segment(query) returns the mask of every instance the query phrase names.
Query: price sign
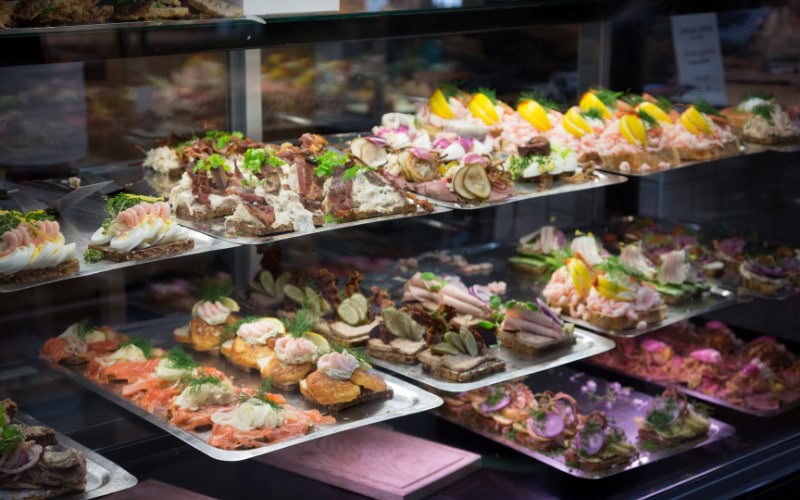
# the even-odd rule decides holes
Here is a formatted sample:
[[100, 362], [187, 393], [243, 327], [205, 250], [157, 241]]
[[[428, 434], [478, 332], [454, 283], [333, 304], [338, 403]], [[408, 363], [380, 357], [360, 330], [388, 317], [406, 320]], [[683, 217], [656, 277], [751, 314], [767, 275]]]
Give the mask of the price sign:
[[704, 13], [691, 15], [673, 16], [671, 20], [674, 47], [680, 84], [690, 86], [691, 90], [683, 95], [683, 99], [690, 100], [704, 99], [715, 105], [727, 105], [727, 100], [717, 18], [715, 13]]

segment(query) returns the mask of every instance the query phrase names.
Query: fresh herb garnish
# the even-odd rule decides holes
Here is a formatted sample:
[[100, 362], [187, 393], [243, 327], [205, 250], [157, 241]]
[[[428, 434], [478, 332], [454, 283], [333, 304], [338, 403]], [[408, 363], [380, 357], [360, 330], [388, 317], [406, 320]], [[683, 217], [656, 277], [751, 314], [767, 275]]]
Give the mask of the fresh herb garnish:
[[37, 210], [25, 213], [15, 210], [8, 211], [0, 210], [0, 234], [16, 229], [21, 223], [25, 222], [31, 224], [32, 227], [36, 227], [35, 222], [45, 220], [55, 220], [55, 217], [47, 213], [43, 210]]
[[640, 94], [629, 93], [621, 96], [621, 100], [633, 107], [634, 107], [643, 102], [644, 102], [644, 98]]
[[492, 389], [487, 396], [485, 401], [488, 406], [493, 406], [499, 403], [506, 395], [504, 389], [500, 388], [498, 389]]
[[163, 198], [125, 193], [121, 193], [106, 199], [105, 209], [106, 217], [101, 225], [106, 232], [110, 224], [114, 222], [120, 213], [141, 203], [153, 203], [163, 201]]
[[316, 156], [315, 161], [317, 166], [314, 172], [317, 177], [328, 177], [333, 175], [335, 169], [345, 165], [348, 160], [348, 155], [331, 150], [326, 150], [326, 151]]
[[258, 316], [246, 316], [237, 320], [233, 323], [226, 324], [225, 327], [226, 332], [230, 333], [235, 334], [242, 325], [258, 321], [262, 318]]
[[236, 132], [230, 133], [222, 131], [207, 131], [205, 137], [210, 140], [214, 142], [215, 147], [217, 150], [221, 150], [225, 148], [230, 142], [234, 138], [239, 140], [243, 140], [244, 136], [241, 132]]
[[6, 416], [4, 408], [3, 411], [2, 419], [0, 419], [0, 455], [4, 455], [13, 452], [24, 438], [24, 434], [19, 428], [8, 423], [6, 423], [6, 420], [11, 420]]
[[151, 346], [142, 338], [137, 336], [133, 336], [120, 344], [120, 349], [131, 345], [136, 347], [140, 349], [146, 359], [149, 359], [151, 354]]
[[671, 398], [666, 398], [665, 401], [663, 410], [655, 410], [650, 411], [645, 420], [654, 428], [662, 431], [669, 428], [675, 420], [673, 412], [676, 408], [677, 404], [675, 400]]
[[622, 263], [617, 256], [609, 256], [601, 263], [596, 265], [595, 268], [605, 272], [611, 278], [618, 278], [624, 276], [628, 276], [633, 277], [640, 281], [645, 280], [645, 277], [638, 271]]
[[645, 450], [646, 451], [656, 451], [660, 449], [658, 445], [656, 443], [649, 441], [641, 441], [640, 444], [640, 448]]
[[337, 352], [349, 354], [355, 358], [359, 363], [360, 367], [364, 369], [369, 369], [372, 367], [370, 358], [363, 348], [348, 348], [336, 343], [331, 343], [332, 349]]
[[324, 218], [324, 222], [329, 224], [332, 223], [339, 223], [344, 221], [344, 219], [341, 219], [336, 217], [332, 214], [325, 214]]
[[431, 272], [424, 272], [420, 274], [421, 279], [425, 282], [426, 287], [431, 291], [436, 292], [440, 290], [445, 286], [448, 282]]
[[594, 421], [592, 420], [588, 420], [585, 424], [582, 432], [590, 434], [601, 432], [602, 430], [598, 424]]
[[489, 99], [492, 104], [496, 104], [497, 100], [496, 96], [496, 92], [494, 89], [490, 89], [482, 87], [477, 90], [477, 93], [483, 94], [484, 95]]
[[773, 104], [766, 103], [753, 107], [752, 114], [760, 117], [767, 121], [771, 126], [774, 126], [773, 116], [774, 108]]
[[593, 107], [586, 111], [581, 113], [582, 116], [586, 118], [592, 118], [596, 119], [603, 120], [603, 114], [601, 110], [595, 107]]
[[188, 387], [189, 393], [195, 393], [199, 392], [202, 386], [207, 384], [212, 385], [222, 385], [222, 380], [218, 377], [211, 375], [203, 375], [198, 377], [193, 378], [189, 378], [184, 381], [184, 385]]
[[541, 312], [540, 308], [533, 302], [525, 301], [510, 300], [503, 305], [503, 308], [506, 309], [521, 308], [528, 309], [535, 312]]
[[492, 330], [496, 328], [496, 324], [492, 322], [485, 320], [481, 320], [475, 325], [479, 328], [488, 330]]
[[622, 92], [618, 92], [603, 88], [595, 89], [595, 94], [597, 98], [607, 106], [612, 107], [616, 107], [616, 102], [625, 94]]
[[210, 172], [215, 169], [222, 168], [226, 172], [231, 172], [231, 167], [226, 163], [224, 158], [218, 154], [215, 153], [199, 160], [195, 165], [193, 169], [193, 172], [197, 173], [201, 171]]
[[185, 370], [191, 369], [197, 366], [197, 364], [192, 357], [192, 356], [187, 353], [179, 346], [176, 346], [169, 350], [166, 358], [169, 366], [174, 369]]
[[229, 297], [231, 293], [235, 290], [235, 287], [231, 281], [227, 279], [210, 279], [201, 284], [200, 299], [210, 302], [216, 302], [222, 298]]
[[755, 91], [747, 92], [742, 98], [740, 102], [741, 103], [745, 102], [749, 100], [754, 99], [772, 100], [774, 97], [773, 95], [767, 92]]
[[660, 108], [666, 113], [669, 113], [672, 109], [672, 103], [667, 98], [662, 96], [663, 97], [658, 97], [657, 100], [656, 105]]
[[651, 115], [642, 109], [638, 109], [637, 113], [641, 120], [646, 124], [650, 126], [656, 126], [657, 124], [657, 120]]
[[490, 298], [489, 304], [492, 309], [499, 309], [502, 305], [502, 300], [500, 296], [496, 295], [492, 295]]
[[311, 311], [304, 306], [296, 311], [294, 319], [284, 319], [282, 320], [286, 328], [286, 331], [295, 338], [300, 338], [308, 331], [314, 327], [316, 323], [316, 319]]
[[518, 104], [527, 100], [531, 100], [536, 102], [540, 105], [547, 110], [555, 110], [559, 109], [560, 105], [556, 102], [547, 98], [540, 92], [522, 92], [518, 100]]
[[96, 262], [104, 259], [104, 254], [100, 250], [91, 248], [87, 248], [83, 254], [83, 258], [85, 262]]
[[355, 178], [359, 171], [364, 170], [375, 170], [375, 168], [366, 165], [360, 164], [356, 164], [346, 170], [342, 177], [344, 181], [355, 179]]
[[447, 99], [461, 94], [461, 92], [456, 84], [449, 82], [445, 82], [439, 85], [439, 89]]
[[78, 337], [82, 339], [86, 337], [90, 333], [96, 329], [85, 319], [80, 321], [75, 324], [75, 332]]
[[273, 382], [271, 377], [266, 377], [262, 382], [258, 390], [252, 395], [244, 393], [240, 395], [240, 400], [243, 402], [249, 399], [255, 399], [270, 406], [276, 410], [282, 410], [283, 406], [270, 397], [273, 390]]
[[707, 101], [701, 99], [694, 103], [695, 108], [702, 113], [717, 116], [721, 116], [720, 112], [712, 105]]
[[266, 159], [266, 155], [264, 149], [248, 149], [244, 154], [242, 166], [244, 170], [255, 173], [255, 172], [259, 172]]

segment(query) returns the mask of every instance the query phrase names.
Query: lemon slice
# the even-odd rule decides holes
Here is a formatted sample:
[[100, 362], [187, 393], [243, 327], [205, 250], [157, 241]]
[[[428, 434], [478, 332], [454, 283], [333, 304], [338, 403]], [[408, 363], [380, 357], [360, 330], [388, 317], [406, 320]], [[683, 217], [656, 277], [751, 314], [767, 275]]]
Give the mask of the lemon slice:
[[278, 335], [282, 335], [286, 332], [284, 323], [277, 318], [271, 317], [263, 317], [258, 320], [262, 322], [266, 322], [270, 323], [272, 328], [276, 331]]
[[680, 122], [693, 134], [698, 135], [701, 133], [710, 134], [712, 131], [711, 125], [703, 114], [698, 111], [694, 106], [689, 106], [680, 116]]
[[590, 111], [592, 109], [598, 109], [604, 119], [608, 119], [612, 117], [611, 113], [604, 103], [592, 92], [584, 93], [579, 102], [579, 107], [581, 111], [586, 112]]
[[229, 297], [223, 297], [219, 299], [220, 303], [231, 311], [236, 312], [240, 311], [240, 307], [238, 303], [233, 299]]
[[266, 270], [262, 270], [259, 274], [258, 278], [261, 285], [266, 293], [271, 296], [275, 296], [275, 282], [273, 277], [271, 273]]
[[338, 306], [337, 311], [339, 317], [343, 321], [349, 325], [354, 326], [358, 325], [360, 322], [360, 316], [359, 312], [353, 302], [345, 300]]
[[597, 276], [597, 289], [599, 293], [605, 297], [613, 300], [629, 302], [634, 300], [635, 298], [632, 288], [627, 287], [620, 283], [610, 279], [604, 275]]
[[658, 106], [653, 103], [645, 101], [639, 104], [636, 108], [637, 111], [642, 111], [646, 113], [654, 119], [659, 122], [668, 124], [672, 124], [672, 121], [668, 114]]
[[499, 121], [499, 117], [492, 101], [484, 93], [476, 93], [471, 100], [468, 106], [468, 108], [473, 115], [481, 120], [487, 125], [494, 125]]
[[545, 108], [535, 101], [531, 100], [525, 100], [518, 105], [517, 110], [520, 115], [521, 116], [539, 130], [544, 131], [551, 129], [552, 125], [545, 109]]
[[442, 89], [437, 89], [432, 95], [429, 100], [429, 105], [432, 113], [440, 117], [447, 119], [452, 119], [456, 116], [450, 107], [447, 98], [441, 90]]
[[620, 134], [627, 139], [630, 143], [641, 147], [645, 147], [647, 143], [647, 137], [644, 125], [641, 119], [636, 114], [625, 114], [620, 120]]
[[569, 276], [578, 293], [581, 297], [585, 297], [588, 293], [591, 287], [592, 281], [592, 276], [588, 269], [581, 259], [572, 258], [567, 260], [567, 267]]
[[563, 125], [565, 130], [576, 137], [580, 138], [587, 134], [592, 132], [592, 128], [581, 115], [579, 108], [572, 106], [563, 117]]
[[319, 354], [324, 354], [330, 352], [331, 348], [329, 342], [321, 335], [315, 332], [310, 331], [306, 331], [303, 335], [303, 337], [312, 342], [316, 347]]

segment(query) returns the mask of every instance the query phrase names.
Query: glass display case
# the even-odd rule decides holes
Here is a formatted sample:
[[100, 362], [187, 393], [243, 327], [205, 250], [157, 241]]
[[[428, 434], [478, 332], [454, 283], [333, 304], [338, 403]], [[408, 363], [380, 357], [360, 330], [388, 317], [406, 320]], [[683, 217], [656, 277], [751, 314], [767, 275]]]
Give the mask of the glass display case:
[[[800, 448], [797, 402], [800, 397], [798, 169], [800, 6], [797, 2], [393, 1], [340, 0], [335, 11], [249, 15], [248, 2], [87, 2], [86, 20], [67, 15], [72, 3], [17, 1], [0, 5], [0, 206], [4, 233], [0, 245], [0, 398], [12, 398], [23, 412], [122, 467], [141, 481], [153, 480], [221, 499], [254, 495], [360, 496], [280, 465], [280, 448], [374, 424], [480, 455], [480, 469], [435, 483], [425, 494], [442, 497], [493, 495], [516, 497], [648, 497], [770, 495], [796, 487]], [[128, 394], [134, 379], [94, 376], [121, 360], [104, 358], [143, 339], [149, 343], [151, 370], [179, 344], [201, 364], [225, 371], [237, 387], [225, 410], [277, 392], [281, 404], [335, 416], [337, 423], [321, 421], [286, 439], [261, 438], [257, 446], [209, 446], [212, 417], [197, 432], [168, 423], [181, 410], [172, 399], [150, 406]], [[308, 402], [307, 372], [293, 393], [263, 361], [241, 371], [222, 347], [237, 340], [238, 329], [259, 317], [278, 317], [275, 335], [345, 357], [369, 351], [373, 372], [386, 381], [394, 396], [337, 412]], [[692, 109], [710, 131], [735, 125], [738, 103], [754, 96], [783, 115], [764, 118], [773, 127], [785, 115], [790, 140], [764, 145], [745, 135], [725, 157], [663, 162], [609, 161], [594, 120], [614, 129], [623, 145], [653, 136], [680, 126], [701, 137]], [[435, 379], [431, 365], [403, 366], [368, 347], [372, 341], [389, 345], [388, 308], [412, 322], [414, 306], [445, 325], [446, 335], [426, 324], [421, 351], [476, 359], [470, 348], [504, 365], [490, 380]], [[712, 422], [707, 437], [647, 445], [636, 432], [664, 399], [665, 386], [679, 388], [670, 401], [689, 401]], [[594, 409], [625, 430], [636, 454], [604, 473], [585, 467], [592, 453], [578, 445]], [[577, 402], [574, 434], [558, 432], [559, 446], [538, 449], [517, 436], [534, 434], [535, 418], [552, 414], [541, 395], [564, 392]], [[108, 247], [122, 215], [143, 202], [149, 206], [129, 226], [160, 216], [161, 243]], [[552, 129], [560, 129], [581, 158], [578, 170], [547, 163], [533, 178], [511, 173], [517, 160], [565, 151]], [[26, 246], [50, 244], [57, 273], [38, 270], [24, 283], [8, 257]], [[546, 347], [508, 356], [500, 337], [525, 330], [508, 319], [540, 323]], [[498, 391], [519, 391], [525, 383], [534, 401], [518, 427], [489, 398]], [[217, 331], [211, 355], [180, 327], [199, 318]], [[676, 253], [696, 281], [667, 278], [667, 261]], [[527, 100], [541, 103], [547, 127], [539, 127], [518, 106]], [[475, 94], [490, 98], [496, 118], [476, 120]], [[650, 322], [637, 304], [650, 292], [663, 314]], [[101, 353], [85, 347], [101, 324], [111, 347]], [[188, 370], [173, 380], [177, 398], [201, 375]], [[54, 257], [74, 242], [78, 271]], [[551, 285], [560, 273], [576, 292], [560, 298]], [[224, 207], [226, 196], [241, 197], [223, 217], [196, 215]], [[53, 235], [43, 216], [8, 215], [42, 209], [60, 224]], [[618, 317], [614, 308], [626, 311], [628, 324], [604, 322], [589, 313]], [[157, 147], [176, 165], [156, 173]], [[573, 112], [592, 132], [569, 132]], [[656, 108], [666, 100], [677, 106], [666, 111], [641, 111], [642, 101]], [[368, 209], [380, 196], [396, 196], [390, 207]], [[325, 161], [346, 153], [348, 160], [323, 173]], [[68, 350], [52, 356], [53, 338], [61, 335]], [[121, 192], [139, 196], [134, 203], [108, 202]], [[628, 281], [609, 292], [610, 280], [622, 271]], [[483, 175], [468, 179], [470, 153]], [[437, 91], [449, 110], [434, 112]], [[564, 448], [579, 450], [577, 462], [564, 457]], [[0, 460], [0, 497], [8, 476]], [[607, 103], [601, 88], [621, 90]], [[15, 239], [24, 225], [33, 243]], [[355, 290], [371, 305], [361, 308]], [[452, 142], [462, 155], [450, 158]], [[278, 387], [260, 387], [262, 377]]]

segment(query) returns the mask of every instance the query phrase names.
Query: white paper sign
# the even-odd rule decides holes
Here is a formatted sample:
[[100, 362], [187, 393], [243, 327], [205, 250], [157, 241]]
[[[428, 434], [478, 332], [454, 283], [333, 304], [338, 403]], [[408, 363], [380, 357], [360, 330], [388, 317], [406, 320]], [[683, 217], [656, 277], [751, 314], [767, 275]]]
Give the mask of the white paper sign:
[[249, 16], [293, 14], [328, 12], [338, 12], [340, 8], [340, 4], [339, 0], [242, 0], [244, 15]]
[[717, 18], [715, 13], [672, 16], [671, 21], [674, 47], [680, 84], [694, 87], [686, 93], [682, 97], [688, 101], [704, 99], [715, 105], [727, 105], [727, 100]]

